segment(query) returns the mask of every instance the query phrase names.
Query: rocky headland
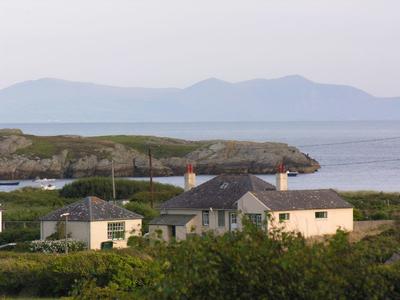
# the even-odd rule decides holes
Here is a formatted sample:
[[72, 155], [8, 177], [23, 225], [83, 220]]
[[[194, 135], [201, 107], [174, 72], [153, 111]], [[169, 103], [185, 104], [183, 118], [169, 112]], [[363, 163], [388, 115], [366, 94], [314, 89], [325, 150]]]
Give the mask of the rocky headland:
[[193, 163], [197, 174], [243, 173], [266, 174], [275, 173], [277, 165], [283, 162], [288, 169], [302, 173], [309, 173], [314, 172], [320, 168], [319, 163], [296, 148], [283, 143], [277, 143], [267, 142], [263, 143], [219, 140], [205, 141], [189, 141], [177, 139], [148, 136], [112, 136], [92, 137], [70, 136], [36, 136], [24, 134], [19, 129], [0, 129], [0, 179], [4, 180], [11, 179], [58, 178], [75, 178], [91, 176], [109, 176], [111, 172], [111, 162], [114, 161], [115, 175], [119, 177], [138, 176], [149, 176], [148, 150], [150, 147], [153, 157], [153, 176], [160, 176], [183, 175], [187, 163]]

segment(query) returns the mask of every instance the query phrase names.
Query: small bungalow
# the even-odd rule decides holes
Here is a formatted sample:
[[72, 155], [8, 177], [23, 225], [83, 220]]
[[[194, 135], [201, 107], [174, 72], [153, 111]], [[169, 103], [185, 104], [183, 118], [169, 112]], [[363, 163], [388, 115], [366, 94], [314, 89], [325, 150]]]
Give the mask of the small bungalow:
[[40, 218], [41, 230], [41, 240], [45, 239], [55, 233], [56, 233], [60, 225], [67, 227], [67, 233], [70, 238], [82, 241], [86, 243], [89, 249], [101, 249], [101, 243], [112, 241], [115, 247], [119, 248], [126, 247], [129, 236], [141, 236], [142, 216], [108, 202], [96, 197], [86, 197], [86, 198], [56, 210]]
[[155, 237], [161, 234], [162, 239], [168, 241], [172, 239], [181, 240], [185, 239], [188, 234], [199, 234], [211, 230], [218, 234], [222, 234], [229, 231], [242, 229], [242, 219], [246, 217], [258, 226], [263, 226], [266, 230], [279, 227], [283, 230], [299, 232], [306, 237], [329, 234], [334, 234], [338, 228], [349, 231], [353, 230], [353, 207], [340, 197], [335, 191], [330, 189], [320, 190], [287, 190], [287, 174], [283, 172], [278, 172], [276, 187], [254, 175], [248, 174], [226, 174], [218, 176], [192, 189], [194, 176], [185, 176], [185, 192], [163, 203], [160, 208], [160, 216], [150, 221], [149, 231], [151, 236]]

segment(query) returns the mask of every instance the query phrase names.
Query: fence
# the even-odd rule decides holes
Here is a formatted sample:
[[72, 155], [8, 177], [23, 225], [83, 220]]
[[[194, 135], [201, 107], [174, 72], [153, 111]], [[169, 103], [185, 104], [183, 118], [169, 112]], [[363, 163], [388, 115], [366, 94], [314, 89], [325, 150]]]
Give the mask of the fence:
[[355, 221], [354, 224], [354, 231], [357, 232], [362, 232], [374, 230], [384, 227], [389, 227], [394, 225], [396, 221], [392, 220], [371, 220], [367, 221]]
[[10, 221], [6, 220], [8, 221], [2, 221], [2, 229], [3, 231], [7, 229], [26, 228], [40, 228], [40, 221]]

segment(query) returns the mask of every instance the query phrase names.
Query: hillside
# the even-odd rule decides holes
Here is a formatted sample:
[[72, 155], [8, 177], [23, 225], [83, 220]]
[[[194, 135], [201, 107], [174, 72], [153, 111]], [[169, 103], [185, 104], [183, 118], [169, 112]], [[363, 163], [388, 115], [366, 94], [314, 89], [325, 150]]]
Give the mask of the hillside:
[[149, 176], [147, 152], [150, 146], [154, 157], [153, 164], [154, 176], [182, 175], [188, 162], [195, 163], [197, 174], [244, 173], [248, 172], [259, 174], [274, 173], [278, 164], [283, 161], [288, 168], [306, 173], [313, 172], [319, 168], [319, 163], [302, 153], [297, 149], [282, 143], [260, 143], [217, 140], [211, 141], [190, 141], [168, 138], [145, 136], [113, 136], [91, 137], [69, 136], [40, 136], [26, 135], [17, 130], [0, 130], [0, 179], [29, 179], [38, 177], [57, 178], [75, 178], [93, 176], [109, 176], [111, 172], [111, 160], [115, 165], [115, 174], [120, 177], [133, 176]]
[[106, 122], [217, 121], [280, 121], [303, 120], [398, 120], [400, 115], [400, 98], [381, 98], [375, 97], [359, 89], [349, 86], [317, 83], [297, 75], [274, 79], [257, 79], [232, 83], [213, 78], [202, 81], [183, 89], [173, 88], [141, 88], [117, 87], [47, 78], [19, 83], [4, 89], [0, 90], [0, 106], [7, 108], [0, 110], [0, 119], [2, 123], [32, 122]]

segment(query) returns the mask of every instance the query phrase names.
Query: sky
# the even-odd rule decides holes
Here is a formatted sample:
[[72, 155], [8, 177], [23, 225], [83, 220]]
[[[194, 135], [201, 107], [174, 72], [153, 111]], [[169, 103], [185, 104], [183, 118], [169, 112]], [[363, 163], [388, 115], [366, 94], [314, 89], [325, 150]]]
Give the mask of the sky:
[[233, 82], [257, 78], [274, 78], [294, 74], [299, 74], [317, 82], [353, 85], [377, 96], [400, 96], [399, 74], [400, 70], [400, 1], [392, 0], [188, 0], [0, 0], [0, 89], [21, 81], [48, 77], [121, 86], [162, 87], [185, 87], [203, 79], [214, 77]]

